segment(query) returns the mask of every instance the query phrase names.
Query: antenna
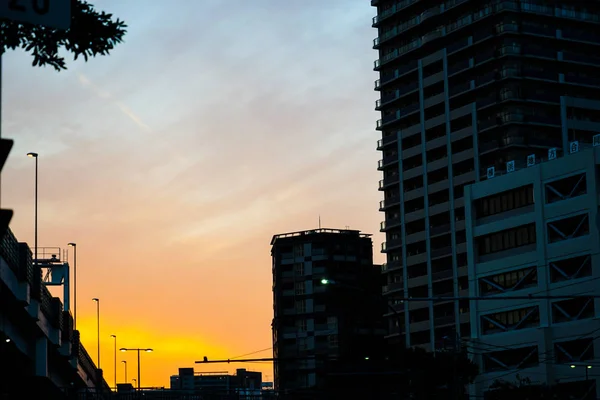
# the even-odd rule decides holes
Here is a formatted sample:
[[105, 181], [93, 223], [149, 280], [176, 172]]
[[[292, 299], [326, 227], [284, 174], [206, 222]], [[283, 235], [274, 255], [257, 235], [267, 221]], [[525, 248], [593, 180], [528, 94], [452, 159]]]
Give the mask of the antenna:
[[319, 213], [318, 222], [319, 229], [321, 229], [321, 218]]

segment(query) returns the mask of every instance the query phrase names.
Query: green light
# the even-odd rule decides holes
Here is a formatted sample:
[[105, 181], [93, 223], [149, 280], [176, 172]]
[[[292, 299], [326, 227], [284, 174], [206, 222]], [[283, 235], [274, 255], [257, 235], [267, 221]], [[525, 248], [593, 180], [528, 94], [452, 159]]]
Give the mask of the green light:
[[322, 279], [321, 282], [323, 285], [326, 285], [330, 283], [331, 282], [327, 279]]

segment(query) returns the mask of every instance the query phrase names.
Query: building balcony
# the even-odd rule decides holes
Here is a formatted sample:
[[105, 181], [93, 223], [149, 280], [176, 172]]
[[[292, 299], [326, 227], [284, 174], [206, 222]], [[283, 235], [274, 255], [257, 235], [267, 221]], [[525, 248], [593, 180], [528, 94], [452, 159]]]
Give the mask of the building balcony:
[[404, 285], [403, 281], [395, 281], [397, 282], [392, 282], [382, 287], [382, 291], [384, 295], [385, 295], [404, 289]]
[[[396, 14], [403, 10], [407, 7], [417, 2], [419, 0], [403, 0], [395, 4], [390, 8], [380, 13], [372, 18], [372, 26], [377, 27], [380, 22]], [[375, 0], [371, 0], [372, 2]]]
[[386, 243], [386, 251], [397, 249], [402, 247], [402, 240], [400, 239], [391, 239], [384, 243]]
[[400, 204], [400, 196], [393, 196], [395, 197], [390, 197], [387, 199], [381, 200], [379, 204], [379, 211], [384, 211], [389, 208], [392, 207], [401, 205]]
[[383, 43], [406, 32], [412, 28], [418, 26], [421, 20], [419, 16], [407, 21], [399, 26], [395, 26], [394, 28], [373, 40], [373, 48], [376, 49]]
[[549, 148], [562, 146], [562, 144], [551, 139], [542, 137], [528, 137], [525, 135], [512, 135], [499, 138], [495, 140], [487, 141], [480, 143], [479, 148], [479, 153], [483, 154], [503, 148], [511, 146], [521, 146], [534, 147]]
[[431, 249], [430, 254], [431, 259], [447, 256], [452, 254], [452, 246], [446, 246], [446, 247], [435, 249]]
[[396, 110], [396, 112], [385, 116], [381, 119], [377, 121], [376, 126], [376, 130], [381, 130], [387, 125], [397, 122], [402, 119], [414, 113], [419, 111], [419, 104], [415, 103], [415, 104], [409, 106], [401, 109]]
[[378, 170], [381, 170], [388, 166], [392, 165], [393, 164], [398, 163], [399, 159], [398, 158], [398, 154], [395, 154], [384, 158], [378, 161]]
[[379, 190], [383, 190], [390, 186], [399, 182], [399, 175], [394, 175], [383, 179], [379, 181]]
[[[391, 74], [383, 76], [379, 79], [375, 81], [375, 89], [380, 90], [382, 86], [386, 85], [415, 71], [418, 67], [418, 63], [410, 63], [399, 67]], [[414, 83], [418, 89], [418, 82], [411, 78], [409, 84]]]
[[532, 124], [555, 126], [561, 126], [561, 119], [559, 115], [526, 115], [516, 112], [503, 114], [502, 117], [494, 117], [479, 121], [478, 124], [480, 132], [490, 129], [492, 129], [502, 125], [511, 123]]
[[444, 270], [432, 273], [431, 278], [432, 281], [438, 281], [448, 279], [453, 277], [453, 270], [451, 269], [446, 269], [448, 270]]
[[402, 223], [402, 221], [401, 217], [396, 217], [398, 218], [390, 218], [385, 221], [386, 223], [386, 229], [390, 229], [400, 227]]
[[424, 21], [429, 18], [440, 14], [443, 10], [443, 6], [438, 5], [426, 10], [421, 13], [420, 18], [421, 21]]
[[394, 271], [402, 268], [402, 262], [397, 260], [395, 261], [391, 261], [387, 263], [386, 264], [386, 271]]

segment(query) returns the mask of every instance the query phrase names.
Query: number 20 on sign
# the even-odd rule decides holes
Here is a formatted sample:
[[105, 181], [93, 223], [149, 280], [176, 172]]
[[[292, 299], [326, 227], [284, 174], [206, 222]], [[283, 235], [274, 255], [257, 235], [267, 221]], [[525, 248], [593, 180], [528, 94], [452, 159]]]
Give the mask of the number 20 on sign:
[[0, 18], [50, 27], [57, 29], [65, 30], [70, 27], [71, 13], [71, 0], [0, 0]]

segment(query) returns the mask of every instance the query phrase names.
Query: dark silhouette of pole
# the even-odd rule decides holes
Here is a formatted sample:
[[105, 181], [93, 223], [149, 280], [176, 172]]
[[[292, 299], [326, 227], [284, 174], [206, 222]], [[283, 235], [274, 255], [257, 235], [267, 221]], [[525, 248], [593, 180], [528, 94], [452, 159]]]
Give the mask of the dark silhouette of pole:
[[67, 245], [73, 248], [74, 252], [73, 275], [74, 280], [73, 285], [73, 306], [74, 310], [73, 321], [73, 329], [76, 330], [77, 312], [77, 250], [76, 243], [72, 242]]
[[141, 351], [148, 352], [153, 352], [153, 348], [121, 348], [120, 351], [122, 352], [133, 351], [137, 351], [137, 386], [138, 392], [141, 388], [141, 371], [140, 360], [141, 362], [140, 353]]
[[101, 370], [100, 359], [100, 306], [100, 302], [99, 298], [94, 298], [92, 299], [95, 303], [96, 301], [97, 309], [97, 361], [98, 365], [97, 368]]
[[117, 388], [117, 336], [113, 334], [111, 337], [114, 338], [114, 383], [115, 391]]
[[126, 383], [128, 382], [127, 377], [127, 362], [126, 360], [122, 360], [124, 361], [120, 361], [124, 364], [124, 379], [125, 377], [124, 382]]
[[36, 272], [37, 274], [38, 258], [38, 153], [31, 152], [26, 154], [27, 156], [35, 159], [35, 183], [34, 206], [34, 263]]

